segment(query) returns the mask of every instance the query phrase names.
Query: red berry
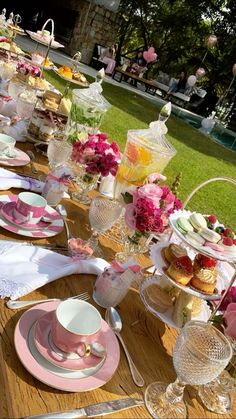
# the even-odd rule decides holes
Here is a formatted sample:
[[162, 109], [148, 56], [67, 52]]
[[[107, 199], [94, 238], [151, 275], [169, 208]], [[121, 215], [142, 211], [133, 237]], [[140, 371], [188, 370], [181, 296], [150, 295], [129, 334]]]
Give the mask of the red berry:
[[178, 266], [180, 269], [184, 269], [187, 273], [188, 274], [192, 274], [193, 272], [193, 268], [191, 259], [187, 256], [183, 256], [178, 258], [174, 262], [177, 268]]
[[217, 221], [217, 217], [215, 215], [211, 215], [207, 217], [209, 218], [207, 219], [211, 222], [209, 223], [215, 224]]
[[218, 262], [214, 259], [204, 255], [200, 254], [199, 253], [196, 257], [196, 260], [198, 264], [200, 264], [201, 267], [205, 268], [209, 267], [207, 268], [215, 267], [217, 263]]
[[231, 236], [232, 232], [232, 229], [228, 228], [225, 228], [224, 232], [223, 230], [223, 234], [226, 238], [227, 237]]
[[233, 244], [233, 239], [229, 237], [224, 237], [223, 240], [223, 244], [228, 246], [232, 246], [234, 243]]
[[233, 239], [233, 244], [236, 245], [236, 239]]

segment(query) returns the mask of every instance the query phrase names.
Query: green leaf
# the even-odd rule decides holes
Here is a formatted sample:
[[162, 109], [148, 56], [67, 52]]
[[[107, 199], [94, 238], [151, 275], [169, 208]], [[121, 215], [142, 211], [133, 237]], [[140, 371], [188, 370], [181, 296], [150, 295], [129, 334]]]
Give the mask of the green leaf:
[[125, 203], [128, 204], [132, 203], [133, 202], [133, 198], [132, 194], [128, 193], [130, 192], [126, 192], [121, 194], [123, 197]]

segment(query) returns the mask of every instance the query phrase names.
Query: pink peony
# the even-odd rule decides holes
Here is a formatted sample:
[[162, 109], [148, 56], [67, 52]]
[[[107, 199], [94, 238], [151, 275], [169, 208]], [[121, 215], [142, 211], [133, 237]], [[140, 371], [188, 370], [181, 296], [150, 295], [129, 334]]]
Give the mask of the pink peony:
[[148, 183], [153, 183], [160, 180], [161, 181], [165, 181], [167, 179], [166, 176], [163, 175], [158, 173], [155, 173], [151, 174], [147, 177]]
[[159, 207], [161, 196], [162, 198], [162, 191], [160, 187], [158, 185], [154, 184], [145, 184], [145, 185], [138, 188], [138, 197], [147, 199], [151, 200], [154, 204], [155, 206]]
[[236, 339], [236, 303], [230, 303], [227, 307], [225, 312], [224, 315], [224, 319], [226, 323], [227, 326], [225, 330], [225, 334], [234, 339]]

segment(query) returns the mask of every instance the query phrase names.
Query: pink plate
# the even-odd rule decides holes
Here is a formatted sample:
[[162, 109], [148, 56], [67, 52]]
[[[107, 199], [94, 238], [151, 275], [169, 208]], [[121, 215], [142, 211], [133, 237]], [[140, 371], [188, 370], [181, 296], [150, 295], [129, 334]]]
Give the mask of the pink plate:
[[[54, 311], [52, 311], [39, 318], [35, 325], [35, 333], [34, 337], [36, 346], [39, 351], [43, 357], [53, 364], [58, 366], [62, 368], [77, 370], [85, 369], [95, 367], [101, 362], [101, 358], [93, 355], [83, 358], [76, 354], [67, 354], [56, 347], [53, 343], [51, 336], [51, 327]], [[106, 342], [103, 334], [99, 341], [105, 348]], [[102, 326], [102, 333], [106, 325], [105, 321]]]
[[2, 212], [2, 208], [4, 207], [6, 203], [13, 202], [17, 202], [18, 195], [11, 194], [7, 195], [0, 195], [0, 226], [7, 230], [16, 234], [22, 235], [27, 237], [38, 238], [45, 238], [54, 236], [59, 233], [63, 230], [64, 226], [63, 220], [60, 214], [53, 208], [47, 205], [45, 209], [45, 217], [52, 219], [51, 223], [44, 223], [47, 225], [43, 228], [38, 229], [37, 227], [27, 230], [21, 225], [13, 224], [12, 221], [7, 220]]
[[19, 149], [18, 148], [14, 148], [14, 150], [17, 154], [16, 157], [12, 158], [0, 157], [0, 165], [11, 166], [22, 166], [26, 165], [30, 163], [30, 158], [26, 153]]
[[81, 371], [69, 371], [53, 365], [43, 358], [33, 345], [32, 338], [35, 322], [42, 316], [56, 309], [59, 302], [46, 302], [48, 303], [39, 304], [31, 308], [24, 313], [19, 320], [16, 326], [14, 336], [14, 343], [17, 354], [24, 367], [36, 378], [42, 382], [56, 389], [73, 392], [80, 392], [92, 390], [100, 387], [106, 384], [112, 377], [118, 367], [120, 355], [119, 345], [116, 336], [105, 321], [103, 320], [102, 324], [106, 345], [107, 356], [102, 366], [91, 375], [85, 376], [81, 379]]
[[9, 221], [13, 224], [19, 227], [26, 229], [34, 230], [36, 229], [38, 230], [48, 228], [51, 224], [51, 222], [45, 222], [41, 220], [37, 223], [36, 224], [32, 224], [21, 222], [16, 217], [15, 219], [14, 213], [13, 211], [16, 206], [16, 202], [9, 202], [5, 204], [0, 209], [0, 210], [5, 219]]

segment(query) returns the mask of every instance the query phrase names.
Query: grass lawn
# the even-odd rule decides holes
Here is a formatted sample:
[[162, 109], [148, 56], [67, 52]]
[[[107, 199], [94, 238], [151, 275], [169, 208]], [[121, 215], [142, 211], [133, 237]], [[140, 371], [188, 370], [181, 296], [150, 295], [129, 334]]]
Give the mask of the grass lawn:
[[[167, 136], [169, 140], [177, 150], [177, 154], [171, 161], [164, 172], [170, 185], [177, 174], [182, 171], [182, 180], [179, 190], [181, 199], [184, 200], [193, 189], [202, 182], [208, 179], [221, 176], [230, 177], [236, 180], [236, 153], [216, 143], [200, 132], [173, 115], [167, 121], [168, 132]], [[109, 134], [110, 138], [116, 140], [119, 144], [122, 150], [124, 149], [128, 129], [146, 128], [150, 122], [156, 120], [158, 117], [159, 108], [150, 101], [143, 98], [137, 94], [104, 82], [103, 85], [103, 93], [105, 98], [110, 102], [112, 106], [106, 114], [102, 122], [101, 129]], [[206, 186], [198, 192], [190, 202], [187, 208], [197, 210], [203, 213], [215, 213], [222, 222], [236, 230], [236, 185], [232, 185], [227, 182], [221, 182], [217, 181]], [[48, 80], [55, 85], [58, 89], [62, 91], [65, 83], [61, 78], [51, 71], [46, 73]], [[72, 84], [73, 88], [77, 88], [77, 86]], [[88, 76], [88, 81], [92, 81]]]

